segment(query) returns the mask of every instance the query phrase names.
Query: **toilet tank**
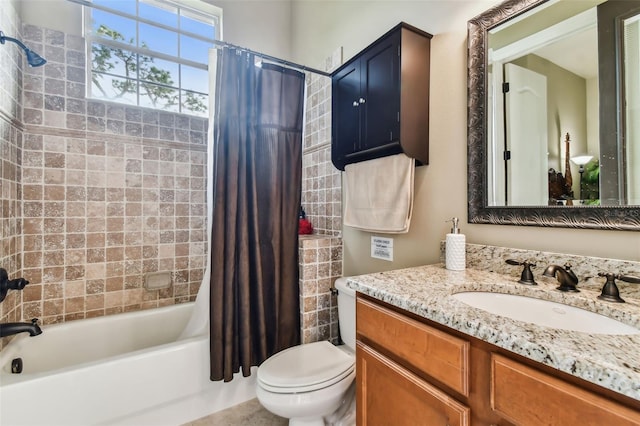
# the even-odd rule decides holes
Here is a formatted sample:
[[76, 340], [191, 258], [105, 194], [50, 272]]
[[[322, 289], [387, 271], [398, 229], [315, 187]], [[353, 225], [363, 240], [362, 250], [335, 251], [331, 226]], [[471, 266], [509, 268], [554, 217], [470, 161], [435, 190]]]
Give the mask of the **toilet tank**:
[[344, 343], [350, 348], [355, 351], [356, 311], [355, 292], [356, 291], [346, 286], [347, 277], [341, 277], [336, 280], [335, 286], [338, 291], [337, 300], [338, 298], [338, 312], [340, 336]]

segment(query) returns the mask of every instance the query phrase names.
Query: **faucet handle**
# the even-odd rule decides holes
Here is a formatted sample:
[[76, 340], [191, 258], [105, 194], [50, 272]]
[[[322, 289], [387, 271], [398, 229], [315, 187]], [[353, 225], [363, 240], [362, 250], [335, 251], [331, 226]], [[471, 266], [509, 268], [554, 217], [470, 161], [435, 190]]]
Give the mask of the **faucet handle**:
[[597, 275], [606, 278], [606, 281], [602, 289], [601, 294], [598, 298], [599, 299], [611, 302], [621, 303], [625, 303], [624, 299], [620, 297], [618, 288], [615, 281], [617, 279], [630, 283], [636, 284], [640, 284], [640, 278], [636, 277], [617, 274], [611, 273], [602, 273], [602, 272]]
[[566, 263], [564, 266], [565, 271], [567, 272], [570, 277], [574, 280], [574, 286], [577, 285], [577, 284], [579, 280], [575, 273], [571, 270], [572, 266], [570, 263]]
[[640, 284], [640, 278], [631, 276], [622, 275], [618, 275], [618, 277], [617, 277], [619, 280], [627, 282], [627, 283]]
[[614, 280], [619, 276], [617, 274], [609, 273], [605, 273], [599, 272], [598, 276], [606, 278], [606, 281], [602, 289], [601, 293], [598, 297], [598, 299], [603, 300], [610, 302], [621, 303], [625, 303], [624, 299], [621, 298], [619, 294], [619, 290]]
[[0, 303], [4, 300], [7, 294], [10, 289], [17, 290], [22, 290], [30, 282], [23, 278], [20, 278], [9, 280], [8, 273], [4, 268], [0, 268]]
[[520, 280], [518, 282], [522, 284], [529, 285], [537, 285], [534, 279], [533, 272], [532, 274], [531, 268], [535, 268], [537, 264], [526, 261], [521, 262], [513, 259], [507, 259], [505, 262], [508, 264], [516, 266], [523, 266], [523, 271], [522, 271]]

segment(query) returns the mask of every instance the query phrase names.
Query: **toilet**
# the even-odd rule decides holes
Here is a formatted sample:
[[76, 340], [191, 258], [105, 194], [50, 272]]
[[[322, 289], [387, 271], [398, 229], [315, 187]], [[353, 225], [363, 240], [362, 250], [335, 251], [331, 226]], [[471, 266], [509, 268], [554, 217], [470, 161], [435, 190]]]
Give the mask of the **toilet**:
[[286, 349], [273, 355], [259, 366], [257, 374], [257, 398], [266, 409], [275, 414], [289, 419], [289, 426], [325, 426], [325, 418], [332, 416], [331, 424], [347, 424], [352, 422], [336, 420], [336, 413], [346, 411], [345, 417], [353, 417], [353, 413], [343, 405], [352, 404], [355, 390], [354, 382], [355, 376], [355, 291], [345, 286], [347, 278], [339, 278], [335, 283], [338, 295], [339, 328], [344, 345], [336, 346], [326, 341], [303, 344]]

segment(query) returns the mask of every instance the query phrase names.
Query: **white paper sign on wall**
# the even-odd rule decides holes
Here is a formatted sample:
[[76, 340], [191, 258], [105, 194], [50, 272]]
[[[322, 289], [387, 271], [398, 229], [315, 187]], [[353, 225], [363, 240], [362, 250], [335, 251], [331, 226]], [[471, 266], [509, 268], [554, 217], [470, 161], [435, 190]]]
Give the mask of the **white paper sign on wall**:
[[381, 237], [375, 236], [371, 236], [371, 257], [374, 258], [390, 261], [393, 261], [393, 238]]

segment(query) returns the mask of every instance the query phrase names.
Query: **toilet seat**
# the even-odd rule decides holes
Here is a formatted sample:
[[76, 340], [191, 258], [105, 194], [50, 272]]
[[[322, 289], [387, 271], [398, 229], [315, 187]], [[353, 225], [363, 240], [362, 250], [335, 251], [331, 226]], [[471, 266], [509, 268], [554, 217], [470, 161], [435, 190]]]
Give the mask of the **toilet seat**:
[[294, 393], [309, 392], [328, 387], [342, 380], [353, 372], [355, 367], [355, 357], [326, 341], [295, 346], [282, 351], [269, 358], [259, 367], [257, 375], [259, 386], [268, 391], [276, 393]]

